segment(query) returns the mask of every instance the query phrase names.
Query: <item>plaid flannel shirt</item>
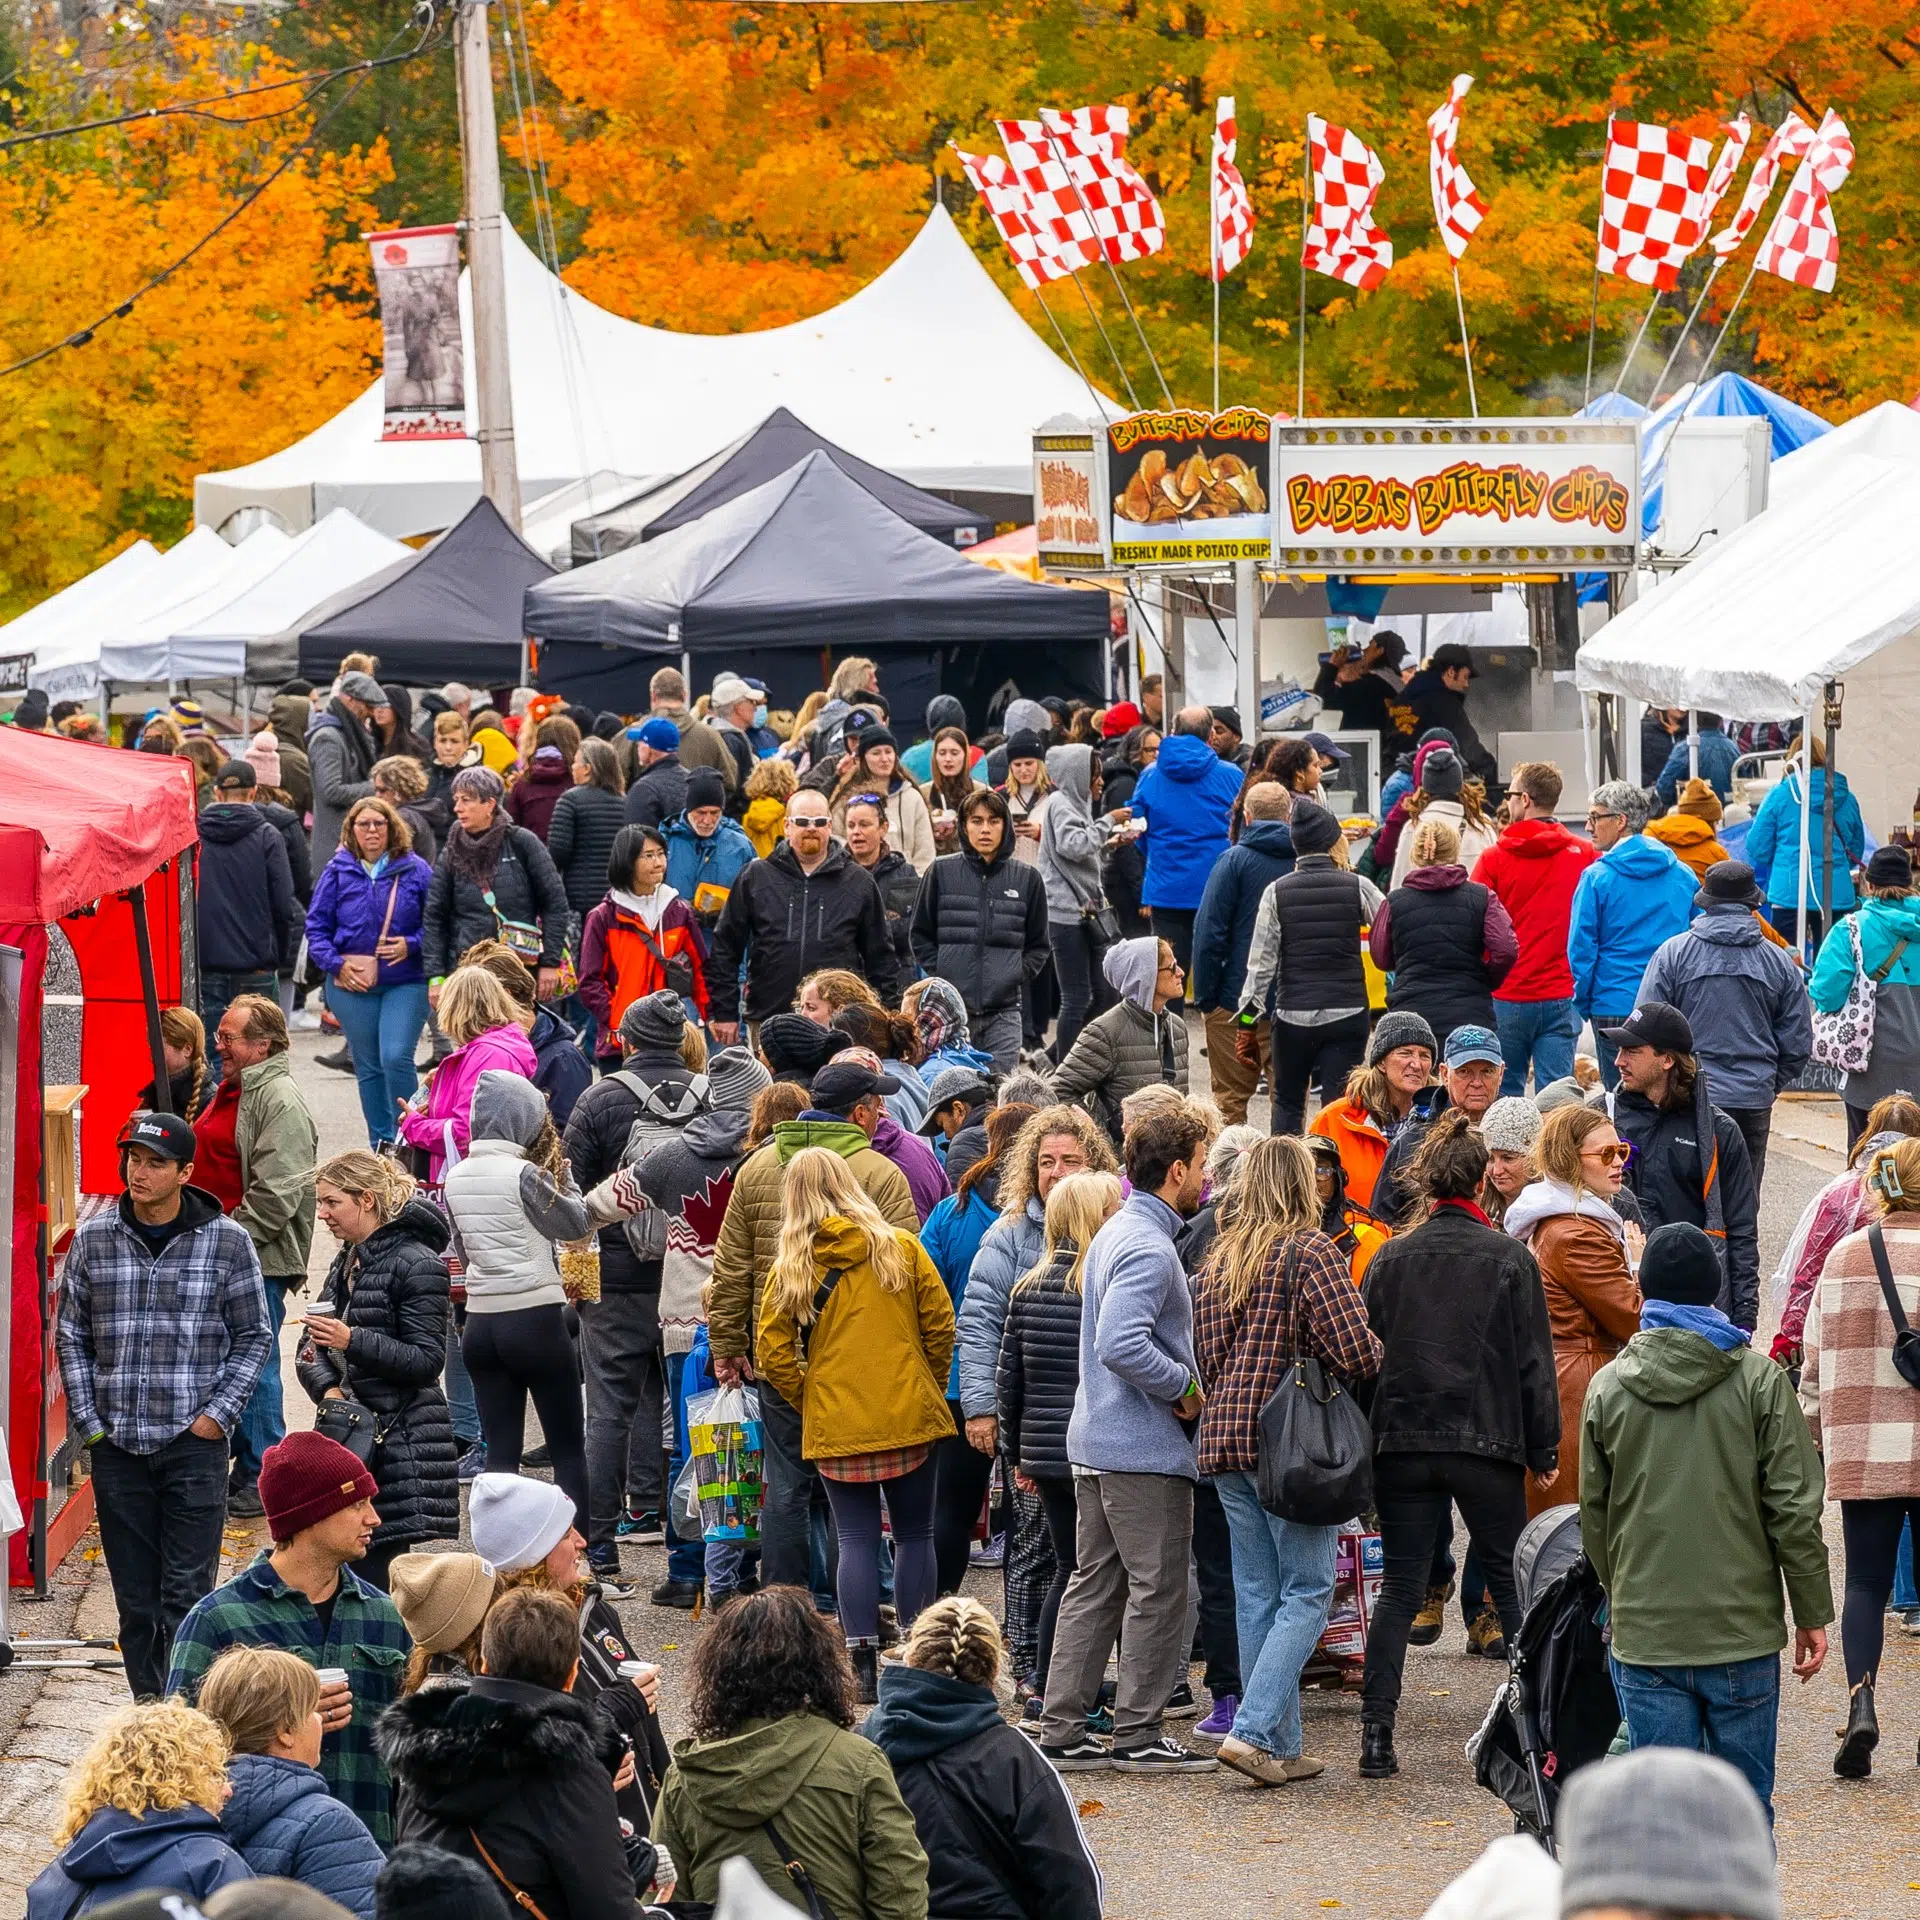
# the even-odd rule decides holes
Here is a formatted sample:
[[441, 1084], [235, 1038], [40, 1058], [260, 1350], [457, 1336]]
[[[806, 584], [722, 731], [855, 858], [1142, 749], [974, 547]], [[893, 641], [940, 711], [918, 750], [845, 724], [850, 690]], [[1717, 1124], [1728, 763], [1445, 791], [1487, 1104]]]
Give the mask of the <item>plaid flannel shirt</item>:
[[389, 1597], [344, 1566], [328, 1629], [323, 1633], [319, 1614], [305, 1594], [286, 1585], [264, 1551], [236, 1577], [201, 1599], [181, 1623], [173, 1648], [165, 1691], [194, 1699], [209, 1667], [220, 1653], [234, 1644], [285, 1649], [317, 1668], [345, 1669], [354, 1701], [351, 1721], [323, 1738], [319, 1769], [332, 1795], [358, 1815], [384, 1849], [394, 1842], [389, 1777], [375, 1747], [375, 1729], [382, 1714], [398, 1695], [412, 1641]]
[[64, 1268], [56, 1345], [73, 1430], [88, 1445], [103, 1437], [129, 1453], [149, 1455], [171, 1442], [204, 1411], [231, 1434], [274, 1347], [258, 1256], [245, 1230], [223, 1216], [211, 1195], [189, 1186], [181, 1198], [194, 1223], [169, 1241], [157, 1259], [128, 1223], [128, 1199], [81, 1225]]
[[[1259, 1414], [1297, 1354], [1313, 1355], [1349, 1384], [1372, 1378], [1379, 1370], [1384, 1346], [1371, 1327], [1347, 1262], [1332, 1239], [1316, 1230], [1288, 1239], [1276, 1239], [1246, 1300], [1235, 1311], [1208, 1272], [1198, 1281], [1195, 1316], [1195, 1357], [1207, 1399], [1198, 1433], [1198, 1464], [1201, 1475], [1257, 1470]], [[1285, 1283], [1289, 1251], [1296, 1255], [1291, 1285]]]

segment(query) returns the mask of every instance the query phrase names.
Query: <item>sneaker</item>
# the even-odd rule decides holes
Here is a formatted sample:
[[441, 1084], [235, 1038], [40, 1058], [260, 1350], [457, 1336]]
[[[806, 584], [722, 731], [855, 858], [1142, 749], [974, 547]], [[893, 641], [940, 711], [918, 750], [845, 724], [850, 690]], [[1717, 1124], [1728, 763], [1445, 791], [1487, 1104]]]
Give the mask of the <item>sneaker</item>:
[[1238, 1697], [1231, 1694], [1217, 1694], [1213, 1696], [1212, 1710], [1193, 1729], [1194, 1738], [1217, 1741], [1226, 1738], [1231, 1732], [1239, 1703]]
[[635, 1513], [629, 1510], [615, 1528], [619, 1537], [641, 1544], [664, 1543], [664, 1531], [659, 1513], [649, 1510]]
[[1192, 1718], [1198, 1714], [1199, 1707], [1189, 1680], [1183, 1678], [1178, 1684], [1163, 1709], [1163, 1717], [1175, 1719]]
[[321, 1030], [322, 1022], [318, 1013], [309, 1008], [298, 1008], [290, 1015], [287, 1022], [290, 1031], [315, 1032]]
[[1920, 1636], [1920, 1608], [1906, 1611], [1900, 1618], [1902, 1630], [1909, 1635]]
[[1428, 1587], [1422, 1606], [1416, 1614], [1408, 1637], [1410, 1646], [1428, 1646], [1438, 1641], [1444, 1626], [1446, 1604], [1455, 1591], [1455, 1582], [1450, 1578], [1444, 1585]]
[[484, 1441], [476, 1441], [469, 1446], [461, 1456], [457, 1464], [458, 1479], [464, 1484], [473, 1482], [485, 1471], [486, 1453]]
[[355, 1071], [350, 1048], [343, 1045], [332, 1053], [318, 1054], [314, 1057], [316, 1065], [339, 1072], [350, 1073]]
[[1089, 1736], [1111, 1737], [1114, 1727], [1114, 1717], [1112, 1707], [1101, 1703], [1089, 1711], [1086, 1717], [1086, 1729]]
[[630, 1599], [636, 1591], [635, 1585], [624, 1578], [617, 1548], [609, 1544], [589, 1546], [586, 1556], [588, 1568], [608, 1598]]
[[1505, 1661], [1506, 1649], [1503, 1631], [1497, 1613], [1493, 1606], [1483, 1606], [1468, 1628], [1468, 1652], [1497, 1661]]
[[550, 1469], [553, 1463], [549, 1444], [543, 1443], [523, 1452], [521, 1462], [522, 1468], [543, 1469]]
[[264, 1506], [256, 1485], [249, 1483], [230, 1488], [227, 1499], [227, 1512], [230, 1518], [256, 1518], [264, 1516]]
[[658, 1607], [686, 1610], [693, 1610], [701, 1597], [701, 1582], [669, 1578], [654, 1586], [650, 1596], [651, 1604]]
[[1223, 1741], [1218, 1757], [1222, 1764], [1262, 1785], [1282, 1786], [1317, 1776], [1325, 1769], [1323, 1763], [1303, 1756], [1284, 1757], [1273, 1755], [1235, 1738], [1229, 1737]]
[[1044, 1718], [1045, 1706], [1043, 1697], [1035, 1692], [1029, 1695], [1023, 1704], [1021, 1717], [1023, 1725], [1037, 1729]]
[[995, 1534], [987, 1542], [975, 1542], [970, 1549], [970, 1564], [976, 1567], [990, 1568], [1002, 1566], [1005, 1556], [1005, 1534]]
[[1065, 1746], [1048, 1746], [1042, 1742], [1039, 1751], [1061, 1774], [1108, 1770], [1114, 1763], [1114, 1757], [1105, 1745], [1091, 1738], [1084, 1738]]
[[1165, 1735], [1143, 1746], [1113, 1751], [1110, 1763], [1114, 1771], [1165, 1774], [1183, 1774], [1218, 1770], [1219, 1762], [1215, 1755], [1198, 1753]]

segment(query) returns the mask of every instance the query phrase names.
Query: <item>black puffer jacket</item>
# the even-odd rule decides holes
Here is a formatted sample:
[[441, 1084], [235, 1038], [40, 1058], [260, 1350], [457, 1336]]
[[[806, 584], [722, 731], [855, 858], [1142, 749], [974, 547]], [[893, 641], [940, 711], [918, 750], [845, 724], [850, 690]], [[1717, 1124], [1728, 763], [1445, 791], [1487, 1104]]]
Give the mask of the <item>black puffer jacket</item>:
[[886, 1003], [896, 1005], [903, 984], [879, 889], [837, 841], [814, 872], [806, 874], [784, 839], [769, 855], [746, 866], [735, 881], [713, 936], [707, 970], [712, 1020], [732, 1022], [740, 1017], [739, 969], [744, 958], [747, 969], [744, 1017], [757, 1022], [790, 1007], [802, 978], [818, 969], [840, 967], [862, 974]]
[[[561, 963], [570, 913], [566, 893], [547, 848], [528, 830], [510, 825], [500, 850], [491, 890], [501, 919], [539, 923], [544, 940], [537, 966], [557, 968]], [[424, 913], [422, 956], [429, 981], [450, 974], [467, 948], [480, 941], [498, 938], [498, 922], [480, 887], [450, 867], [450, 847], [440, 849]]]
[[902, 983], [911, 982], [918, 974], [911, 946], [911, 921], [920, 886], [920, 874], [898, 850], [891, 849], [868, 871], [880, 891], [889, 934], [901, 972]]
[[256, 805], [246, 802], [216, 802], [203, 808], [199, 817], [201, 841], [197, 877], [198, 958], [205, 969], [224, 972], [274, 971], [292, 965], [297, 950], [300, 926], [290, 865], [282, 836]]
[[279, 833], [287, 851], [295, 899], [303, 909], [310, 903], [313, 883], [308, 836], [299, 816], [291, 808], [260, 799], [254, 803], [256, 809]]
[[547, 850], [560, 874], [572, 911], [584, 918], [608, 893], [608, 869], [614, 839], [626, 821], [624, 797], [597, 786], [579, 785], [562, 795], [555, 807], [546, 839]]
[[1362, 1291], [1369, 1321], [1385, 1349], [1372, 1400], [1371, 1419], [1376, 1453], [1459, 1453], [1520, 1464], [1539, 1474], [1554, 1471], [1560, 1439], [1560, 1408], [1550, 1324], [1542, 1280], [1532, 1254], [1521, 1244], [1452, 1203], [1441, 1205], [1426, 1222], [1382, 1245], [1367, 1268]]
[[438, 1383], [445, 1359], [449, 1320], [449, 1276], [441, 1257], [450, 1237], [446, 1219], [435, 1206], [415, 1197], [397, 1217], [358, 1246], [343, 1248], [330, 1267], [316, 1313], [346, 1320], [351, 1335], [344, 1355], [303, 1342], [296, 1363], [301, 1384], [316, 1402], [337, 1385], [374, 1412], [385, 1434], [373, 1460], [380, 1520], [376, 1546], [459, 1538], [460, 1522], [457, 1445], [446, 1400]]
[[1041, 973], [1050, 957], [1047, 904], [1039, 869], [1004, 852], [989, 862], [970, 850], [937, 858], [922, 879], [912, 921], [912, 949], [924, 972], [946, 979], [959, 990], [971, 1013], [992, 1013], [1018, 1004], [1023, 984]]
[[396, 1841], [419, 1841], [481, 1863], [480, 1846], [546, 1920], [632, 1920], [640, 1911], [621, 1835], [611, 1779], [623, 1755], [616, 1737], [583, 1701], [538, 1686], [482, 1675], [466, 1686], [432, 1685], [393, 1704], [381, 1719], [376, 1742], [396, 1788]]
[[636, 773], [628, 788], [624, 803], [625, 823], [660, 828], [686, 811], [687, 771], [677, 758], [665, 758]]
[[1076, 1256], [1071, 1247], [1057, 1249], [1046, 1276], [1030, 1284], [1016, 1284], [1009, 1299], [998, 1364], [997, 1411], [1003, 1454], [1033, 1479], [1070, 1479], [1067, 1431], [1080, 1381], [1081, 1295], [1064, 1284]]

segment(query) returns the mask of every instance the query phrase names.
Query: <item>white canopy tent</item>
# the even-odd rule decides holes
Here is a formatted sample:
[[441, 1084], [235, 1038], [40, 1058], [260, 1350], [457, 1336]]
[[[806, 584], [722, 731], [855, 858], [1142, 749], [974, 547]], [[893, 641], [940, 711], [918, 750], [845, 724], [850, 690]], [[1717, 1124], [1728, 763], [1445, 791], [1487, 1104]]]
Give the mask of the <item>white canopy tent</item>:
[[103, 606], [162, 559], [160, 551], [149, 541], [141, 538], [101, 566], [0, 627], [0, 657], [35, 654], [29, 683], [59, 697], [71, 697], [66, 687], [52, 684], [46, 675], [67, 672], [59, 636], [73, 628], [90, 610]]
[[603, 469], [590, 476], [571, 482], [523, 506], [521, 537], [554, 567], [563, 569], [571, 565], [571, 529], [574, 521], [608, 510], [651, 485], [656, 477], [634, 477]]
[[124, 617], [100, 625], [99, 677], [103, 682], [130, 685], [169, 683], [189, 675], [169, 671], [174, 660], [169, 637], [237, 598], [280, 564], [296, 543], [290, 536], [271, 526], [261, 526], [235, 547], [221, 542], [225, 557], [202, 581], [167, 601], [118, 610]]
[[[1033, 425], [1063, 412], [1085, 415], [1090, 399], [1083, 379], [1031, 329], [981, 265], [943, 207], [936, 206], [907, 250], [846, 301], [802, 322], [746, 334], [688, 335], [638, 325], [598, 308], [551, 275], [509, 228], [505, 248], [512, 397], [522, 499], [528, 501], [604, 469], [640, 476], [679, 473], [719, 443], [743, 435], [783, 403], [836, 444], [922, 488], [1028, 493]], [[480, 492], [479, 448], [470, 440], [382, 442], [380, 382], [299, 442], [248, 466], [197, 478], [196, 520], [216, 529], [247, 508], [264, 509], [295, 532], [342, 504], [379, 531], [404, 538], [454, 523]], [[462, 276], [462, 329], [472, 367], [469, 287]]]

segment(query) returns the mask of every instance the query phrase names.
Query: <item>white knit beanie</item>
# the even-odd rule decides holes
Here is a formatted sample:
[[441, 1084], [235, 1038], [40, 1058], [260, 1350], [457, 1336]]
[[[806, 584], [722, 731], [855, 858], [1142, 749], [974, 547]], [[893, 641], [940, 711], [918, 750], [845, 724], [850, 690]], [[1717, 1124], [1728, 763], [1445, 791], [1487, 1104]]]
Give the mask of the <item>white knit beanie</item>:
[[1524, 1153], [1531, 1151], [1541, 1129], [1542, 1114], [1533, 1101], [1521, 1096], [1507, 1096], [1496, 1100], [1486, 1109], [1478, 1126], [1483, 1142], [1488, 1149]]
[[471, 1486], [469, 1514], [474, 1550], [500, 1573], [516, 1572], [539, 1563], [564, 1539], [575, 1523], [576, 1511], [573, 1503], [555, 1484], [514, 1474], [488, 1472], [478, 1476]]

